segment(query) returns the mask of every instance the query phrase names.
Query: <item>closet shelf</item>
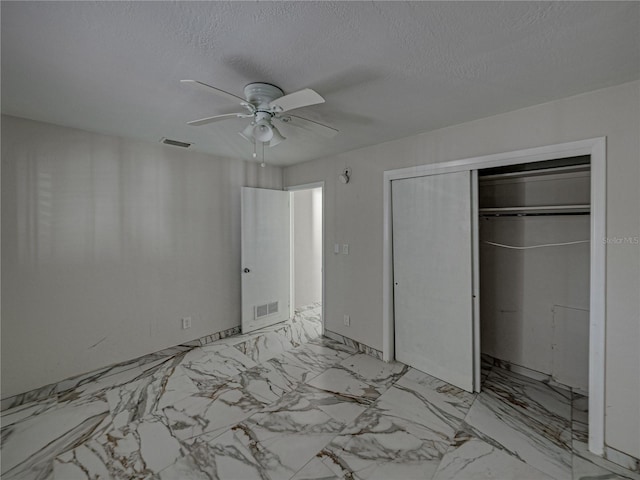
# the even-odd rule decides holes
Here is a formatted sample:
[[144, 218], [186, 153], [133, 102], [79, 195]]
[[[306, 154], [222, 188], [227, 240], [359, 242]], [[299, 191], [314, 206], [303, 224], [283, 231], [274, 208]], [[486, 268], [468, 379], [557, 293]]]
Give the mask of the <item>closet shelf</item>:
[[522, 179], [541, 176], [542, 177], [546, 177], [550, 175], [559, 176], [563, 176], [590, 172], [590, 165], [588, 164], [582, 164], [569, 166], [545, 168], [530, 170], [490, 174], [479, 174], [479, 182], [484, 183], [482, 182], [493, 180], [509, 178], [517, 178]]
[[480, 215], [515, 215], [538, 214], [588, 214], [590, 211], [590, 204], [579, 204], [577, 205], [561, 205], [539, 206], [502, 207], [490, 208], [480, 208], [479, 211]]

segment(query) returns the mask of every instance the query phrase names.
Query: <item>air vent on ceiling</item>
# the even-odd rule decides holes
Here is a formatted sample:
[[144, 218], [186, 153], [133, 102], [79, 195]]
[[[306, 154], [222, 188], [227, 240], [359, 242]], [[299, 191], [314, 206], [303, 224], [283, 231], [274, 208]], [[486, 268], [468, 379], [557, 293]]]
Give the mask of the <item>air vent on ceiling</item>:
[[194, 144], [190, 143], [169, 139], [165, 137], [161, 138], [161, 143], [168, 145], [184, 148], [188, 148]]

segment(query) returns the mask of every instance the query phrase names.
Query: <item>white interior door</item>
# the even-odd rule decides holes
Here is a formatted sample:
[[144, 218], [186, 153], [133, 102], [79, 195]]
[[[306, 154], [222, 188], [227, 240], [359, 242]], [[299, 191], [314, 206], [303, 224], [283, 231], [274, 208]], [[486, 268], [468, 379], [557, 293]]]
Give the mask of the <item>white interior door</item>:
[[289, 192], [274, 190], [242, 187], [242, 230], [241, 234], [242, 280], [242, 330], [245, 333], [289, 319], [290, 283], [290, 221]]
[[397, 360], [466, 390], [474, 391], [473, 277], [472, 258], [472, 206], [471, 171], [466, 171], [396, 180], [392, 182], [395, 344]]

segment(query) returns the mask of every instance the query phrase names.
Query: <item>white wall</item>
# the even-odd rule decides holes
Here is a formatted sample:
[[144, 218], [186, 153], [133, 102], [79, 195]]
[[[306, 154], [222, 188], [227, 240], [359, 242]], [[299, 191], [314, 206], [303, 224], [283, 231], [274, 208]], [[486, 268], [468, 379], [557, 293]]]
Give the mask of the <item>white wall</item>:
[[293, 199], [292, 205], [293, 213], [293, 234], [294, 240], [293, 244], [294, 258], [294, 307], [298, 308], [322, 301], [322, 188], [314, 188], [316, 189], [292, 191]]
[[[240, 324], [240, 185], [281, 188], [282, 170], [192, 152], [11, 117], [2, 116], [2, 397], [6, 397], [116, 362], [127, 360]], [[180, 318], [192, 316], [192, 329], [180, 330]]]
[[[640, 236], [640, 82], [629, 83], [418, 135], [290, 167], [285, 169], [285, 185], [292, 185], [325, 181], [325, 224], [326, 328], [376, 348], [382, 349], [382, 306], [383, 170], [454, 160], [603, 136], [607, 136], [607, 237]], [[606, 410], [605, 441], [607, 445], [640, 458], [640, 377], [638, 373], [640, 366], [640, 245], [627, 243], [607, 245], [606, 368]], [[350, 255], [333, 255], [330, 249], [334, 242], [351, 243]], [[353, 169], [352, 181], [345, 185], [338, 182], [338, 175], [346, 165]], [[342, 326], [342, 314], [351, 314], [351, 327]]]

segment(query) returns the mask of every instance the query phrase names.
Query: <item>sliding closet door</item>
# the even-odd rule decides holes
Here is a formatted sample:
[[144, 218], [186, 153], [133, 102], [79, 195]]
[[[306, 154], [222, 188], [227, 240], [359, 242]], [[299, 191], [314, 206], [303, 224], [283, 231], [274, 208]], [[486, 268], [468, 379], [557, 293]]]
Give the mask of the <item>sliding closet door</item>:
[[468, 391], [474, 390], [474, 350], [472, 281], [473, 277], [472, 258], [472, 207], [471, 172], [467, 171], [396, 180], [392, 183], [395, 336], [396, 359], [415, 368]]

